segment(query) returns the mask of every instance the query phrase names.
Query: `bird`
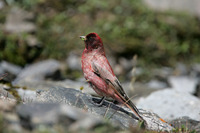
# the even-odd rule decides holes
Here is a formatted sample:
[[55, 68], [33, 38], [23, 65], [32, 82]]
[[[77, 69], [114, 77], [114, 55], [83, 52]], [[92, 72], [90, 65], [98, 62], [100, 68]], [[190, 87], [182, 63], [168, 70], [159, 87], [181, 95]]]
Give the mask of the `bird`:
[[83, 40], [85, 44], [85, 48], [83, 51], [81, 59], [81, 65], [84, 76], [86, 80], [98, 95], [102, 96], [101, 100], [97, 103], [101, 105], [106, 97], [110, 97], [118, 102], [123, 104], [133, 111], [135, 115], [136, 115], [138, 120], [144, 120], [142, 116], [139, 114], [139, 110], [137, 108], [131, 101], [127, 94], [125, 92], [120, 82], [117, 77], [116, 77], [112, 68], [106, 56], [103, 43], [101, 39], [97, 33], [89, 33], [88, 35], [84, 36], [80, 36], [81, 40]]

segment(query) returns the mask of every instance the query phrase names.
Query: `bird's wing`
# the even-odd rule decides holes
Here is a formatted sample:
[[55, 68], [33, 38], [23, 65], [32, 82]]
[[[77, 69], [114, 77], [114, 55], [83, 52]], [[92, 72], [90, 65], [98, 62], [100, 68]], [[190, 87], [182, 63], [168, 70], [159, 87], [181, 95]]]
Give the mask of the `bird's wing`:
[[115, 92], [121, 99], [123, 102], [124, 100], [124, 104], [135, 112], [138, 117], [143, 120], [143, 119], [139, 114], [139, 112], [137, 108], [130, 100], [124, 91], [124, 90], [121, 85], [119, 81], [114, 74], [112, 69], [109, 63], [106, 58], [107, 57], [101, 57], [99, 58], [93, 58], [92, 65], [93, 72], [99, 77], [104, 80], [107, 84], [111, 84], [111, 87]]
[[124, 91], [124, 90], [121, 85], [119, 81], [116, 76], [115, 76], [111, 67], [109, 63], [106, 58], [107, 57], [103, 57], [96, 59], [94, 58], [93, 62], [92, 60], [92, 68], [95, 74], [102, 78], [106, 83], [110, 83], [114, 88], [115, 89], [119, 92], [121, 96], [126, 97], [127, 97], [127, 96]]

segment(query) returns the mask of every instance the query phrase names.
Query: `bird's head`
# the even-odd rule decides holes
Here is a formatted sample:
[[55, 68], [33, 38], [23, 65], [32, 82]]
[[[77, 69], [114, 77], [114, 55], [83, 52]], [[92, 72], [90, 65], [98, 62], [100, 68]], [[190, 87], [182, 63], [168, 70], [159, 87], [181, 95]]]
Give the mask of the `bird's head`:
[[101, 39], [98, 35], [97, 33], [89, 33], [88, 35], [84, 36], [80, 36], [80, 37], [85, 43], [85, 48], [90, 51], [91, 50], [96, 49], [100, 49], [98, 48], [102, 49], [103, 47], [103, 43]]

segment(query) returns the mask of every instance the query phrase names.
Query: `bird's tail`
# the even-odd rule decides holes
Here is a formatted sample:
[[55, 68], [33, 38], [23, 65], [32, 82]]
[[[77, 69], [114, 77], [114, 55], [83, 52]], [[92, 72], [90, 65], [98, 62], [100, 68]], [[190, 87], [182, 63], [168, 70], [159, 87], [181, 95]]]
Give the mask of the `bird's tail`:
[[[120, 82], [115, 82], [119, 85], [117, 87], [121, 88], [119, 90], [118, 88], [119, 91], [116, 90], [118, 89], [115, 89], [113, 84], [111, 83], [113, 82], [109, 82], [112, 84], [112, 86], [110, 86], [120, 98], [124, 103], [123, 104], [134, 112], [137, 116], [137, 118], [138, 116], [140, 120], [144, 121], [144, 120], [140, 114], [139, 115], [139, 111], [136, 106], [132, 103], [130, 99], [125, 93], [123, 90], [122, 86], [118, 83]], [[122, 93], [119, 92], [120, 90], [121, 92]]]
[[139, 110], [137, 108], [130, 99], [130, 97], [129, 99], [126, 95], [124, 98], [125, 98], [124, 104], [136, 114], [139, 118], [139, 119], [144, 120], [142, 116], [139, 114]]

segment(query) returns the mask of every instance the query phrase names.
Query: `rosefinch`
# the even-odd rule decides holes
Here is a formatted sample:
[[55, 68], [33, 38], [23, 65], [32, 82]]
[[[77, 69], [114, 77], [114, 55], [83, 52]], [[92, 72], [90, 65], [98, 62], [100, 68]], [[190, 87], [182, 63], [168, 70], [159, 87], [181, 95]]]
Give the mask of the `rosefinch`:
[[135, 105], [133, 104], [126, 94], [119, 81], [115, 75], [106, 57], [104, 49], [102, 40], [101, 39], [98, 35], [97, 33], [91, 33], [86, 36], [80, 36], [81, 39], [84, 40], [85, 44], [85, 48], [82, 54], [82, 68], [86, 81], [89, 83], [96, 93], [104, 97], [100, 100], [100, 104], [101, 104], [105, 97], [110, 97], [119, 102], [125, 105], [129, 108], [136, 114], [139, 119], [143, 120], [143, 119], [139, 114], [139, 112]]

